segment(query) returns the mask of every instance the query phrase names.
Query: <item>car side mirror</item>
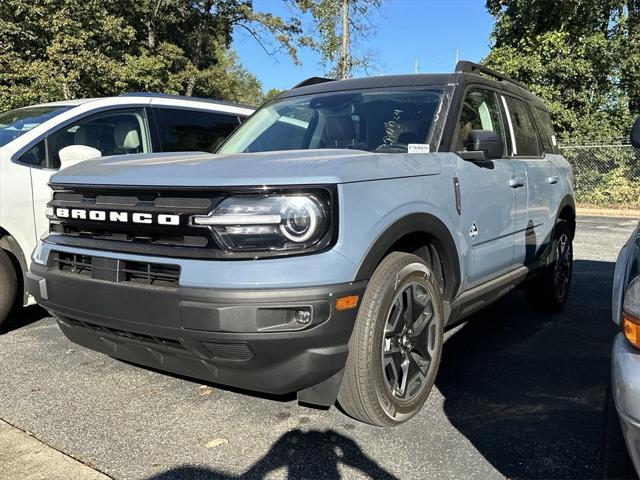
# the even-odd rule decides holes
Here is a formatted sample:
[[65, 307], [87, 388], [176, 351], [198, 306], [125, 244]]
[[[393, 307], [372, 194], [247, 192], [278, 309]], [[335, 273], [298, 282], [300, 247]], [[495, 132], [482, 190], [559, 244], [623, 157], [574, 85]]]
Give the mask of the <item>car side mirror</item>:
[[504, 144], [501, 136], [495, 132], [488, 130], [471, 130], [465, 143], [466, 151], [458, 153], [463, 159], [472, 160], [486, 160], [502, 158], [504, 150]]
[[638, 117], [635, 121], [631, 131], [630, 139], [633, 146], [637, 148], [640, 148], [640, 117]]
[[91, 147], [83, 145], [71, 145], [61, 149], [58, 153], [61, 165], [61, 168], [66, 168], [86, 160], [102, 157], [101, 151]]

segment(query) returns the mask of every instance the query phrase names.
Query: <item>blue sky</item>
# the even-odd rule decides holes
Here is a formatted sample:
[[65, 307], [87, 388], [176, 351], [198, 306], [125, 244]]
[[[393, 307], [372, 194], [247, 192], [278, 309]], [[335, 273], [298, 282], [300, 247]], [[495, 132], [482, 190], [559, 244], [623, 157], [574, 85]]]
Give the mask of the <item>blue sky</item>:
[[[454, 68], [456, 49], [459, 49], [461, 59], [479, 61], [487, 54], [493, 19], [485, 10], [485, 0], [385, 0], [383, 7], [370, 21], [376, 26], [376, 32], [368, 40], [368, 44], [365, 48], [376, 53], [378, 68], [372, 74], [390, 74], [413, 73], [416, 59], [419, 72], [435, 72], [450, 71]], [[324, 70], [316, 53], [309, 50], [300, 51], [299, 56], [303, 66], [296, 66], [284, 52], [272, 57], [266, 54], [256, 41], [240, 28], [234, 36], [233, 47], [238, 53], [244, 66], [262, 82], [265, 91], [271, 88], [285, 89], [310, 76], [322, 75]], [[285, 17], [291, 13], [281, 0], [254, 0], [254, 10], [268, 12]]]

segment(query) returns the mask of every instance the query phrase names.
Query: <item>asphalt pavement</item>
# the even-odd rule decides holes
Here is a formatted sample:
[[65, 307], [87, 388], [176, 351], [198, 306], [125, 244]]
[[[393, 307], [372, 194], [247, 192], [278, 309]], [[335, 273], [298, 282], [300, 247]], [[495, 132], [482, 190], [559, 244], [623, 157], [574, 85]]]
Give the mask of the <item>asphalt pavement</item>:
[[173, 480], [178, 479], [321, 478], [447, 479], [452, 478], [591, 478], [631, 476], [609, 394], [610, 347], [616, 331], [610, 319], [610, 293], [615, 257], [635, 226], [635, 219], [579, 218], [575, 249], [574, 276], [570, 300], [563, 313], [549, 316], [531, 310], [518, 290], [448, 333], [441, 366], [435, 386], [424, 408], [413, 420], [397, 428], [379, 429], [352, 420], [335, 407], [327, 410], [298, 406], [293, 398], [270, 398], [132, 366], [70, 343], [43, 310], [33, 306], [13, 316], [0, 340], [0, 419], [33, 434], [39, 440], [117, 479]]

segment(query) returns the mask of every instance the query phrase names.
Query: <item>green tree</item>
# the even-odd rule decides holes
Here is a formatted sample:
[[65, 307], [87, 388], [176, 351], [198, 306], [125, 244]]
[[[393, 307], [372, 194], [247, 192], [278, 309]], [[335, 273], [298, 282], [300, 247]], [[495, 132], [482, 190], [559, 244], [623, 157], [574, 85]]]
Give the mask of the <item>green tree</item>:
[[627, 134], [634, 114], [639, 114], [640, 72], [640, 52], [638, 48], [638, 3], [634, 0], [569, 0], [560, 2], [553, 0], [487, 0], [487, 8], [495, 18], [491, 49], [483, 63], [520, 81], [545, 100], [553, 116], [557, 131], [562, 138], [577, 141], [619, 138]]
[[286, 19], [266, 13], [254, 12], [252, 0], [136, 0], [1, 0], [0, 5], [0, 110], [46, 101], [83, 97], [113, 95], [128, 91], [144, 90], [219, 98], [227, 100], [257, 103], [262, 99], [261, 88], [257, 79], [242, 67], [237, 57], [230, 49], [233, 30], [246, 29], [262, 45], [273, 45], [275, 49], [284, 49], [296, 63], [298, 48], [312, 45], [312, 41], [304, 35], [297, 17]]

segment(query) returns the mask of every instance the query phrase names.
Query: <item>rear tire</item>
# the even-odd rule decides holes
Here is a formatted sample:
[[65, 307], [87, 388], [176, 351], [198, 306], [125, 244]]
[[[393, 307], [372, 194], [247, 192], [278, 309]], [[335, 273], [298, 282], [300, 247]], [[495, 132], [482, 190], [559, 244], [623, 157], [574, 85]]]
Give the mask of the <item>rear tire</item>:
[[525, 290], [528, 302], [534, 308], [542, 311], [553, 312], [561, 310], [567, 300], [571, 283], [573, 258], [572, 234], [568, 222], [561, 220], [556, 224], [553, 240], [554, 258], [552, 265], [544, 267], [543, 271], [526, 286]]
[[420, 410], [429, 395], [437, 373], [442, 351], [444, 322], [441, 295], [431, 270], [419, 256], [394, 251], [386, 257], [375, 270], [363, 297], [349, 345], [349, 354], [341, 387], [338, 396], [338, 402], [349, 415], [363, 422], [379, 426], [394, 426], [409, 420]]
[[17, 286], [17, 278], [15, 269], [8, 255], [0, 248], [0, 327], [5, 322], [10, 312], [13, 308], [16, 302]]

